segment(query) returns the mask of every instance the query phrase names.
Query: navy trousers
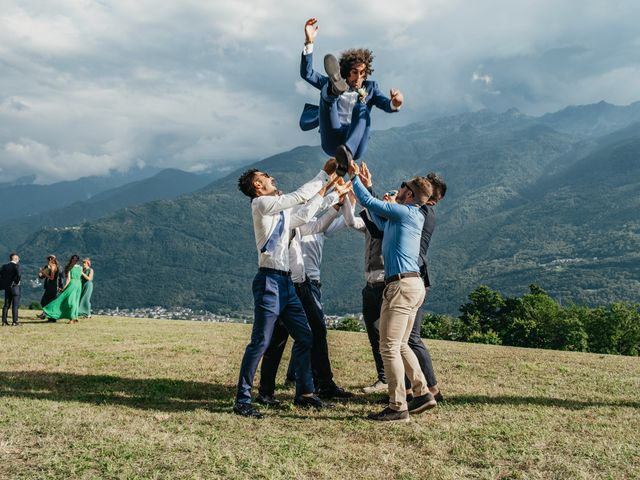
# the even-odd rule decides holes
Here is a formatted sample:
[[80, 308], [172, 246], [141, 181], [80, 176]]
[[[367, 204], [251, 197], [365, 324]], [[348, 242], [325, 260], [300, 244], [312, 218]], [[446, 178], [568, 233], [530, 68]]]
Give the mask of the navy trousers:
[[[321, 292], [319, 283], [308, 280], [295, 286], [296, 292], [303, 306], [313, 337], [313, 346], [311, 352], [311, 362], [314, 385], [321, 389], [334, 386], [332, 369], [330, 364], [327, 339], [327, 331], [321, 301]], [[259, 392], [263, 395], [273, 395], [275, 390], [275, 383], [277, 371], [287, 342], [288, 333], [283, 325], [276, 325], [271, 341], [264, 355], [261, 368]], [[295, 362], [290, 362], [287, 377], [293, 376], [295, 371]]]
[[304, 310], [297, 296], [290, 276], [281, 275], [276, 273], [264, 273], [259, 271], [254, 278], [253, 285], [254, 307], [254, 320], [250, 343], [247, 346], [242, 360], [236, 398], [237, 403], [251, 403], [251, 392], [253, 381], [258, 365], [270, 342], [276, 323], [280, 321], [294, 340], [292, 353], [296, 368], [296, 396], [315, 392], [311, 370], [310, 355], [313, 339]]
[[328, 93], [329, 82], [321, 89], [321, 96], [319, 106], [319, 126], [321, 138], [321, 145], [325, 153], [330, 156], [334, 156], [338, 146], [344, 144], [352, 154], [354, 159], [360, 158], [365, 152], [369, 138], [370, 122], [370, 113], [367, 105], [357, 101], [352, 112], [351, 123], [348, 125], [342, 125], [339, 118], [337, 104], [338, 97]]
[[18, 311], [20, 299], [20, 286], [16, 287], [10, 287], [5, 290], [5, 299], [4, 304], [2, 310], [2, 323], [7, 324], [8, 322], [8, 311], [11, 307], [12, 313], [12, 319], [14, 324], [18, 323]]

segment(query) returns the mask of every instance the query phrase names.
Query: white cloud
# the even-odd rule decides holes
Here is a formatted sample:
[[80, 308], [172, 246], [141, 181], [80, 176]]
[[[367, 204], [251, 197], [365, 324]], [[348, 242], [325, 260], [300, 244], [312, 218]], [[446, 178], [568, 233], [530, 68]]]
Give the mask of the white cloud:
[[292, 0], [231, 2], [168, 1], [7, 0], [0, 11], [0, 147], [0, 182], [27, 173], [35, 173], [41, 181], [65, 179], [113, 168], [126, 168], [139, 162], [195, 170], [236, 161], [258, 159], [301, 144], [319, 144], [318, 132], [300, 132], [297, 119], [304, 103], [316, 101], [318, 92], [299, 78], [298, 67], [305, 19], [314, 15], [321, 29], [316, 44], [316, 67], [321, 68], [321, 55], [359, 46], [371, 47], [376, 55], [374, 76], [384, 91], [392, 87], [403, 91], [406, 102], [400, 115], [374, 114], [373, 128], [384, 128], [422, 119], [427, 115], [489, 106], [498, 109], [514, 106], [534, 114], [564, 107], [567, 103], [586, 103], [604, 100], [624, 104], [640, 99], [636, 88], [640, 60], [639, 3], [631, 0], [613, 3], [600, 0], [554, 2], [547, 0], [465, 2], [461, 0], [396, 0], [392, 5], [381, 0], [332, 0], [309, 6]]
[[490, 75], [486, 74], [482, 74], [477, 71], [475, 71], [472, 75], [472, 81], [477, 82], [483, 82], [486, 86], [490, 85], [492, 81], [492, 77]]
[[32, 172], [36, 174], [36, 181], [42, 182], [75, 178], [78, 166], [82, 164], [82, 170], [88, 175], [106, 175], [110, 170], [127, 169], [133, 165], [129, 163], [123, 163], [120, 159], [107, 155], [90, 155], [80, 152], [56, 151], [47, 146], [27, 138], [21, 138], [16, 142], [10, 142], [4, 145], [4, 153], [0, 158], [0, 168], [3, 173], [19, 176]]

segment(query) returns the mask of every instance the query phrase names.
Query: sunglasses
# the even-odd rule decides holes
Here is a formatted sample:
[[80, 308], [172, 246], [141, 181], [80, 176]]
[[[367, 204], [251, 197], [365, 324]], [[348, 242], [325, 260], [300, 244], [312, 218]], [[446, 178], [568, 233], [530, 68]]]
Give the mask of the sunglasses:
[[415, 193], [412, 189], [406, 182], [402, 182], [401, 184], [401, 188], [405, 188], [409, 190], [414, 196], [415, 198]]

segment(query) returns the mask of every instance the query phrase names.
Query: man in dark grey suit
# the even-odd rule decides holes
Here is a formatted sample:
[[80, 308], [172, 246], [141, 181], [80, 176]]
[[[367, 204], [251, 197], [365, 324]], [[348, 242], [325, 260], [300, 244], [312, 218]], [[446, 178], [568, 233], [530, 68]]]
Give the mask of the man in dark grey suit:
[[8, 311], [10, 307], [12, 308], [13, 326], [18, 326], [18, 310], [21, 291], [20, 283], [21, 275], [19, 264], [20, 257], [16, 253], [11, 253], [9, 257], [10, 262], [4, 265], [0, 269], [0, 279], [2, 279], [2, 286], [5, 290], [5, 299], [2, 311], [2, 326], [8, 326]]

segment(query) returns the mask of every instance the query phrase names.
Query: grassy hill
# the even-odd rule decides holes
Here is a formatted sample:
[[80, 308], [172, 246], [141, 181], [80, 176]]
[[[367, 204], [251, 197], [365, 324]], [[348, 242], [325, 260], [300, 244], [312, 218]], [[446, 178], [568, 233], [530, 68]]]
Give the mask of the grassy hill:
[[[447, 196], [437, 208], [438, 222], [429, 256], [434, 285], [428, 303], [433, 312], [453, 314], [479, 284], [486, 284], [509, 295], [523, 295], [530, 283], [537, 283], [557, 299], [594, 305], [620, 301], [637, 301], [640, 290], [639, 226], [637, 216], [640, 182], [640, 123], [640, 103], [622, 107], [599, 104], [570, 108], [542, 118], [529, 117], [515, 110], [499, 113], [483, 110], [373, 133], [367, 156], [377, 190], [396, 188], [406, 178], [432, 170], [443, 174], [449, 185]], [[256, 268], [256, 254], [248, 200], [236, 190], [238, 170], [192, 194], [128, 208], [70, 229], [50, 228], [35, 233], [20, 247], [26, 279], [35, 277], [39, 260], [52, 251], [65, 258], [74, 253], [91, 256], [96, 270], [95, 306], [105, 307], [186, 306], [224, 313], [241, 311], [251, 304], [250, 283]], [[324, 304], [328, 313], [357, 312], [361, 307], [363, 241], [360, 233], [342, 232], [326, 242], [322, 272]], [[253, 165], [274, 175], [283, 191], [290, 191], [314, 175], [326, 159], [319, 147], [301, 147], [268, 158]], [[23, 289], [24, 302], [40, 299], [41, 288]]]
[[[247, 325], [97, 317], [75, 325], [43, 323], [27, 317], [22, 328], [0, 328], [3, 362], [0, 371], [0, 478], [22, 479], [117, 478], [241, 478], [288, 479], [292, 478], [513, 479], [639, 478], [640, 474], [640, 358], [547, 351], [433, 341], [429, 342], [445, 400], [434, 410], [415, 417], [406, 425], [378, 425], [363, 418], [380, 405], [371, 405], [378, 397], [359, 394], [351, 401], [322, 412], [308, 412], [289, 406], [294, 391], [281, 388], [277, 393], [287, 404], [282, 410], [268, 410], [262, 422], [239, 418], [230, 412], [241, 355], [251, 330]], [[373, 381], [374, 369], [365, 333], [329, 332], [330, 346], [337, 382], [354, 390]]]
[[87, 200], [77, 201], [67, 206], [29, 215], [0, 224], [0, 244], [11, 250], [22, 244], [30, 235], [44, 228], [61, 227], [81, 224], [107, 215], [120, 209], [139, 205], [161, 199], [169, 199], [198, 190], [211, 182], [212, 175], [198, 175], [174, 169], [165, 169], [148, 178], [128, 183], [96, 194]]

